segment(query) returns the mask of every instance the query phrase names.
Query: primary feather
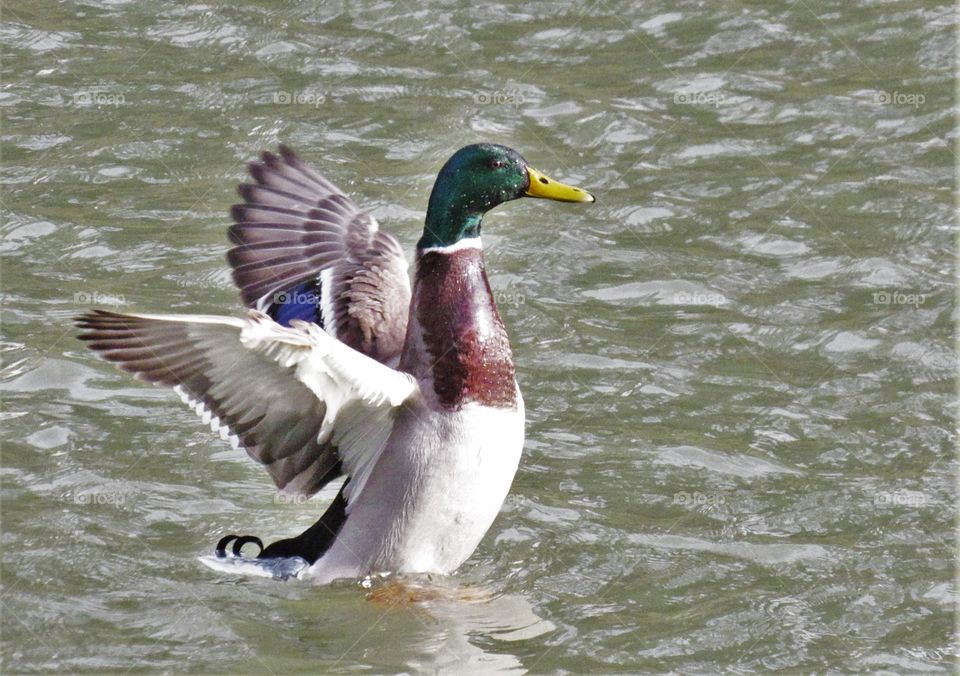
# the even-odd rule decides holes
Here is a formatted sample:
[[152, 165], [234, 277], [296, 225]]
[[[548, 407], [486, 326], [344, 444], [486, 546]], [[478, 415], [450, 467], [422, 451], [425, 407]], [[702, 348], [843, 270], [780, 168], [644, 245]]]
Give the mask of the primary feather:
[[291, 327], [280, 326], [263, 313], [252, 309], [245, 320], [226, 317], [187, 315], [128, 315], [97, 310], [80, 317], [81, 338], [107, 359], [140, 378], [173, 387], [218, 431], [243, 446], [250, 456], [265, 466], [279, 488], [308, 496], [340, 474], [340, 462], [352, 479], [345, 495], [349, 504], [362, 490], [367, 470], [382, 449], [392, 425], [391, 411], [417, 392], [415, 380], [346, 346], [315, 325], [297, 322]]

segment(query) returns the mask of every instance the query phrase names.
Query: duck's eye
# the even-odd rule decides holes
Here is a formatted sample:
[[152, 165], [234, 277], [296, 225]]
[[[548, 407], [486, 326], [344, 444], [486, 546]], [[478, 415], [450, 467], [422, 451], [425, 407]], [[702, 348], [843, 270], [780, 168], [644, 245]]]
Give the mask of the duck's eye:
[[488, 161], [488, 165], [490, 169], [498, 169], [504, 166], [504, 161], [495, 158]]

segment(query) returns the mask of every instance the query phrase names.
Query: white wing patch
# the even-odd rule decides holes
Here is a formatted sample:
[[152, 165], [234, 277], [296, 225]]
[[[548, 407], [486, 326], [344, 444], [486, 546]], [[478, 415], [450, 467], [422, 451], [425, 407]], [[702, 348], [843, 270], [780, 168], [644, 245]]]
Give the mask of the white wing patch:
[[315, 324], [294, 320], [290, 328], [282, 327], [261, 313], [251, 312], [249, 321], [241, 335], [241, 342], [248, 348], [265, 352], [284, 367], [295, 367], [297, 379], [309, 388], [326, 406], [326, 415], [318, 432], [318, 441], [333, 443], [350, 479], [345, 491], [349, 511], [352, 504], [362, 491], [373, 468], [385, 447], [391, 433], [396, 409], [420, 390], [413, 377], [383, 365], [343, 344]]
[[332, 479], [338, 465], [351, 479], [346, 491], [349, 507], [362, 490], [392, 432], [398, 406], [420, 394], [414, 377], [390, 368], [340, 342], [315, 324], [296, 321], [290, 328], [279, 325], [263, 313], [252, 309], [245, 319], [193, 315], [127, 315], [97, 310], [80, 318], [81, 338], [110, 361], [146, 380], [171, 387], [217, 433], [235, 447], [242, 446], [255, 459], [265, 465], [278, 486], [308, 495]]
[[320, 274], [320, 305], [321, 313], [325, 330], [332, 336], [337, 337], [336, 320], [336, 314], [333, 299], [333, 269], [328, 267], [322, 270]]
[[183, 402], [193, 409], [205, 424], [209, 423], [210, 427], [213, 432], [218, 434], [221, 439], [230, 443], [231, 447], [235, 450], [240, 449], [240, 441], [238, 436], [232, 432], [229, 426], [221, 422], [219, 418], [202, 402], [197, 400], [190, 395], [183, 387], [178, 385], [173, 388]]

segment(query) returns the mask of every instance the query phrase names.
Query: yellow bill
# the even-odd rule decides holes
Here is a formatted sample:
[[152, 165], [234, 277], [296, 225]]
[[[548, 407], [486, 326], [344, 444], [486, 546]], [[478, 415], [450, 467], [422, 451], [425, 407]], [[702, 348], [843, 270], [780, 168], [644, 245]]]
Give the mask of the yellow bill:
[[579, 202], [590, 203], [595, 201], [594, 196], [585, 190], [558, 182], [530, 167], [526, 167], [529, 177], [529, 186], [526, 192], [526, 196], [568, 202]]

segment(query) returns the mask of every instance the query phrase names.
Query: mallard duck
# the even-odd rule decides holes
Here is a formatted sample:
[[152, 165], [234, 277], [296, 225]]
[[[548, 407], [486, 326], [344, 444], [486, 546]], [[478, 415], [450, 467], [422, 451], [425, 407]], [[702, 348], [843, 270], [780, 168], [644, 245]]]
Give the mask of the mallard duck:
[[[430, 196], [423, 233], [417, 244], [412, 289], [402, 246], [350, 198], [284, 146], [248, 166], [253, 182], [238, 187], [244, 203], [233, 206], [229, 237], [235, 245], [226, 255], [248, 311], [245, 317], [131, 314], [94, 310], [76, 318], [86, 345], [138, 378], [172, 387], [215, 431], [265, 466], [279, 490], [307, 497], [342, 475], [347, 479], [320, 520], [298, 536], [277, 541], [264, 548], [258, 537], [227, 535], [203, 561], [214, 568], [280, 577], [297, 577], [323, 583], [381, 573], [451, 573], [471, 555], [497, 515], [516, 473], [524, 438], [524, 408], [508, 338], [487, 279], [480, 236], [483, 214], [501, 203], [525, 196], [571, 202], [594, 202], [592, 194], [544, 176], [509, 147], [485, 143], [462, 147], [442, 166]], [[240, 550], [251, 541], [261, 548], [255, 559]]]

